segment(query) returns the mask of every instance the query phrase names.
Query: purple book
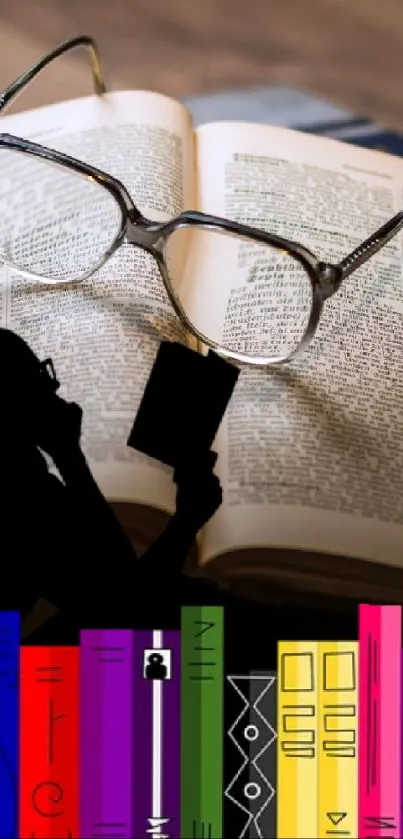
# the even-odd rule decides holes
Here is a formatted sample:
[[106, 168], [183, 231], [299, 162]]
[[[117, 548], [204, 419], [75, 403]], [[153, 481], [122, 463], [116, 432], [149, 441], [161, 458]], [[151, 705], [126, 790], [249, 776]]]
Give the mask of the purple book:
[[133, 836], [139, 839], [155, 836], [159, 839], [180, 839], [180, 776], [181, 766], [180, 733], [180, 631], [156, 631], [135, 631], [134, 636], [134, 712], [133, 716], [134, 754], [133, 778], [134, 806]]
[[80, 637], [80, 835], [89, 839], [132, 839], [136, 834], [133, 829], [133, 651], [134, 633], [129, 630], [83, 630]]

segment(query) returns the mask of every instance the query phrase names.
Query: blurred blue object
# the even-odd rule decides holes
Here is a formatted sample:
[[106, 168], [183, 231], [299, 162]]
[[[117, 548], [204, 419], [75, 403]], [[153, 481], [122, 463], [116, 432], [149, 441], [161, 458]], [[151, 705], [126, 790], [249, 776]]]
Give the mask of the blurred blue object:
[[192, 113], [195, 125], [220, 120], [236, 120], [286, 126], [321, 135], [328, 136], [361, 146], [372, 148], [403, 156], [403, 136], [384, 127], [376, 125], [366, 118], [357, 116], [324, 100], [294, 89], [280, 86], [271, 87], [231, 90], [185, 99], [184, 103]]

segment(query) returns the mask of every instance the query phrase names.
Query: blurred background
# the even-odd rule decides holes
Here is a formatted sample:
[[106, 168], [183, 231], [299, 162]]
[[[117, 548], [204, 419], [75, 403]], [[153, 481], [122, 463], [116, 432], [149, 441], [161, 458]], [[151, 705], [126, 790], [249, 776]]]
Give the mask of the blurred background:
[[[393, 127], [403, 129], [403, 0], [200, 0], [37, 0], [0, 0], [0, 86], [4, 87], [12, 78], [61, 41], [78, 34], [92, 35], [98, 40], [109, 85], [115, 89], [136, 88], [155, 89], [179, 98], [231, 88], [277, 84], [296, 87], [332, 100], [359, 113], [382, 121]], [[13, 111], [90, 93], [90, 78], [83, 53], [79, 51], [55, 63], [14, 105]]]

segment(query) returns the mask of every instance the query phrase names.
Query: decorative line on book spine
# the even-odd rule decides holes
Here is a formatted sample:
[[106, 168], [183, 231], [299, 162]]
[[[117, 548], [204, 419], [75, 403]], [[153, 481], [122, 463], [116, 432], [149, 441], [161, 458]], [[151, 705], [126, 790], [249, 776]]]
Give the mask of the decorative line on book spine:
[[228, 729], [228, 736], [235, 746], [239, 755], [239, 766], [225, 789], [225, 796], [244, 813], [244, 823], [238, 836], [243, 837], [249, 836], [254, 839], [276, 835], [276, 708], [277, 704], [276, 689], [276, 673], [269, 672], [244, 675], [235, 675], [227, 676], [228, 684], [241, 700], [242, 707]]
[[357, 837], [358, 823], [358, 642], [319, 642], [319, 780], [318, 835], [320, 839], [328, 837]]
[[128, 630], [83, 630], [80, 634], [81, 658], [81, 705], [80, 732], [81, 818], [80, 835], [89, 839], [130, 839], [134, 836], [132, 812], [133, 782], [132, 775], [133, 753], [133, 633]]
[[361, 604], [359, 608], [359, 633], [360, 655], [359, 678], [359, 837], [401, 837], [400, 815], [400, 760], [401, 634], [401, 606], [377, 606]]
[[277, 816], [277, 839], [317, 839], [318, 781], [318, 707], [318, 642], [278, 642], [278, 724], [277, 773], [278, 793]]
[[183, 607], [181, 620], [182, 634], [182, 760], [181, 783], [181, 836], [185, 839], [222, 839], [223, 833], [223, 626], [223, 609], [219, 607]]
[[79, 830], [79, 815], [78, 811], [79, 793], [79, 650], [73, 647], [26, 647], [21, 649], [20, 738], [20, 835], [24, 837], [68, 837], [72, 839], [83, 835]]
[[148, 820], [153, 816], [154, 794], [153, 741], [154, 737], [153, 696], [153, 682], [145, 677], [148, 658], [153, 647], [153, 631], [134, 631], [134, 692], [133, 715], [134, 758], [133, 771], [133, 808], [134, 812], [133, 829], [133, 835], [140, 837], [150, 835], [145, 832], [150, 825]]
[[18, 825], [18, 757], [19, 713], [20, 625], [20, 617], [18, 612], [0, 612], [0, 788], [1, 792], [0, 801], [0, 836], [15, 839], [19, 836]]

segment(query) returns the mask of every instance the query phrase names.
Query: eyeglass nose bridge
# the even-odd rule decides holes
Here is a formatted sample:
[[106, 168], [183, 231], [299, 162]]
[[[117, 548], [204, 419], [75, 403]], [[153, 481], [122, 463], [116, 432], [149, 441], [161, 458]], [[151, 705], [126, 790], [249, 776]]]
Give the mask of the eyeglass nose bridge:
[[128, 221], [125, 233], [125, 241], [129, 244], [142, 247], [148, 250], [156, 251], [161, 255], [166, 235], [164, 232], [164, 225], [150, 222], [145, 219], [136, 222]]

